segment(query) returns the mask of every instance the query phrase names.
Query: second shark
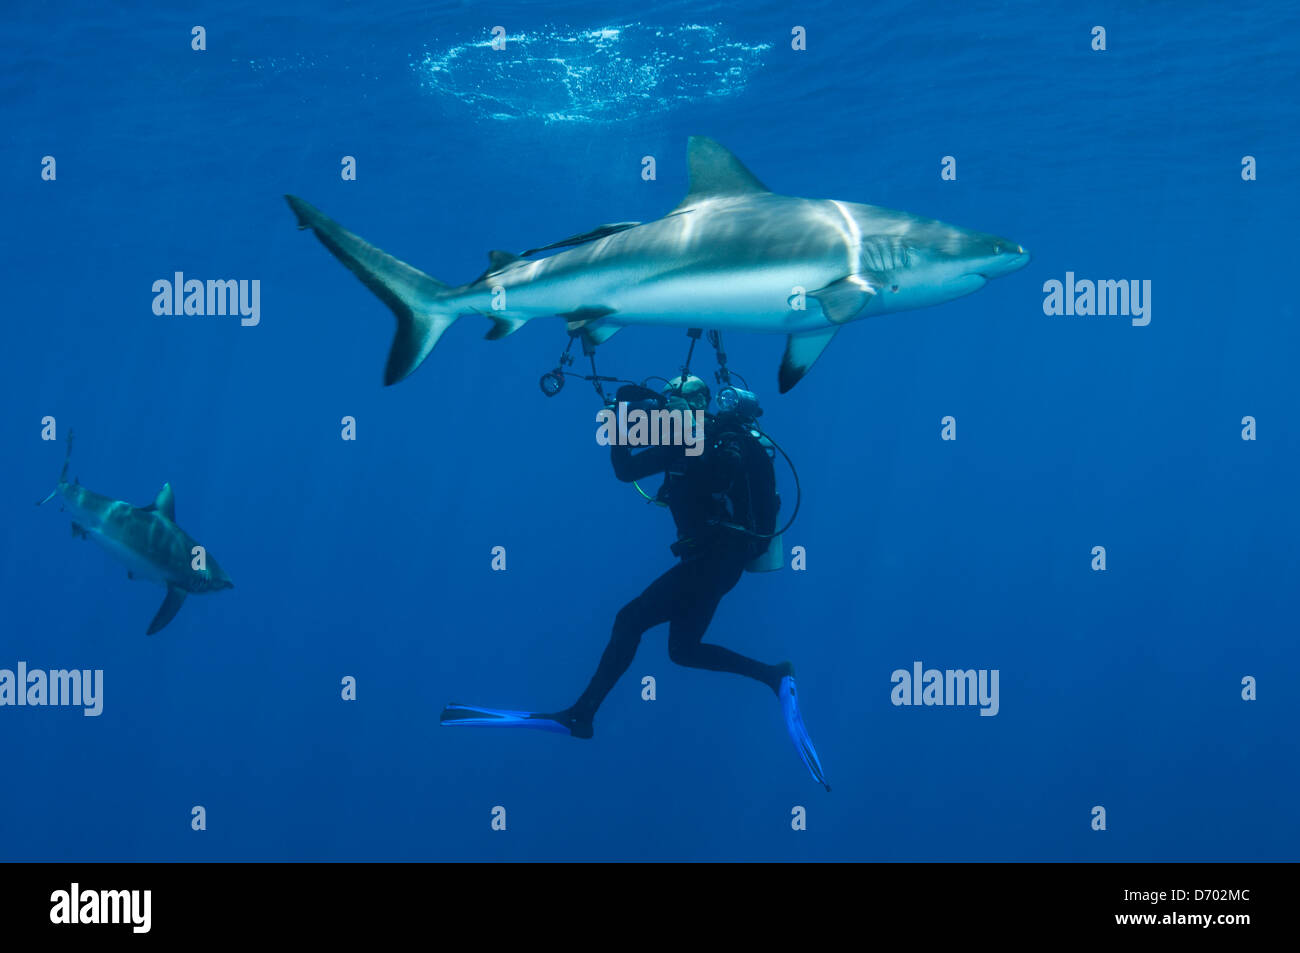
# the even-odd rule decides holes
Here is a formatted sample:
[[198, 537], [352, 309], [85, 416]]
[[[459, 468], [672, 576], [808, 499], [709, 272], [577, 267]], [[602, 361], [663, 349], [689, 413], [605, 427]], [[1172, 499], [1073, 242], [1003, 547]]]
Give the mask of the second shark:
[[73, 437], [69, 433], [67, 454], [57, 487], [38, 505], [59, 497], [64, 509], [72, 513], [72, 535], [93, 540], [126, 566], [129, 578], [142, 578], [166, 586], [167, 593], [146, 634], [155, 634], [171, 622], [189, 594], [213, 592], [233, 588], [233, 583], [212, 556], [176, 524], [173, 493], [170, 484], [164, 484], [152, 504], [142, 507], [94, 493], [75, 480], [70, 484], [67, 479]]

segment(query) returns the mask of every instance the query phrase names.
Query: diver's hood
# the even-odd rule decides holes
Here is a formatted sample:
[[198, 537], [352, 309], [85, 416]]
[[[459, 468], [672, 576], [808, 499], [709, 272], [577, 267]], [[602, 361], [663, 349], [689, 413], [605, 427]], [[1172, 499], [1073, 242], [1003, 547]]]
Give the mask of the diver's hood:
[[691, 375], [684, 378], [680, 376], [670, 380], [663, 394], [670, 397], [679, 396], [693, 409], [700, 410], [707, 408], [711, 395], [707, 385], [701, 378]]

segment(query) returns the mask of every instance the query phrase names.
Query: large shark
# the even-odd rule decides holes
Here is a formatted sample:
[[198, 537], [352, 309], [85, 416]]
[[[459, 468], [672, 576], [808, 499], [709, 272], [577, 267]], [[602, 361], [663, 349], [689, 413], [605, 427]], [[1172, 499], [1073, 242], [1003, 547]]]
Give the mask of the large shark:
[[[518, 255], [493, 250], [487, 272], [468, 284], [450, 287], [362, 240], [301, 199], [286, 195], [301, 228], [307, 228], [396, 314], [398, 326], [387, 363], [384, 383], [393, 385], [416, 369], [450, 325], [463, 314], [480, 313], [494, 322], [486, 338], [502, 339], [534, 317], [559, 315], [594, 348], [626, 325], [667, 325], [788, 334], [778, 385], [786, 393], [804, 376], [842, 326], [858, 319], [947, 302], [980, 289], [991, 279], [1019, 270], [1030, 260], [1027, 250], [1014, 241], [897, 211], [862, 204], [777, 195], [769, 191], [734, 155], [709, 138], [691, 137], [688, 147], [690, 186], [686, 198], [666, 216], [648, 223], [622, 222], [604, 226]], [[567, 247], [565, 251], [531, 261], [525, 256]]]
[[[151, 505], [138, 507], [91, 492], [75, 480], [71, 484], [66, 481], [73, 437], [69, 433], [67, 454], [57, 487], [38, 506], [56, 497], [61, 498], [63, 508], [73, 514], [72, 533], [84, 539], [92, 539], [127, 567], [128, 578], [142, 578], [165, 585], [167, 593], [146, 634], [152, 635], [164, 628], [176, 615], [188, 594], [210, 592], [233, 588], [233, 583], [211, 555], [175, 523], [174, 498], [170, 484], [165, 483]], [[204, 568], [193, 568], [197, 562]]]

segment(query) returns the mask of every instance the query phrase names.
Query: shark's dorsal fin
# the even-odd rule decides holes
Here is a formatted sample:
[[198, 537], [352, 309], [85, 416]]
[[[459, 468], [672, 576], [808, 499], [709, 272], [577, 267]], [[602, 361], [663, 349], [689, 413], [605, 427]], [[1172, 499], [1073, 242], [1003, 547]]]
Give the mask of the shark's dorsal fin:
[[679, 208], [716, 196], [766, 193], [770, 191], [727, 149], [715, 141], [706, 137], [694, 136], [688, 140], [688, 160], [689, 186], [688, 193]]
[[174, 495], [169, 483], [165, 483], [158, 493], [154, 501], [144, 509], [157, 511], [170, 520], [175, 521], [174, 506]]

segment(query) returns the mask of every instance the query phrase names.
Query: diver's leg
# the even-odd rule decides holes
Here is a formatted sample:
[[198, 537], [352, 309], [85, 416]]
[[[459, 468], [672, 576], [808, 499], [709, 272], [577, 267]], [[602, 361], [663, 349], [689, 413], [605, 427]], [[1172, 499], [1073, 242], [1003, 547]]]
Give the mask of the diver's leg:
[[707, 557], [684, 565], [696, 568], [689, 583], [674, 606], [670, 626], [668, 647], [670, 659], [676, 664], [694, 668], [738, 674], [760, 681], [779, 695], [781, 678], [794, 673], [790, 662], [767, 665], [715, 644], [706, 644], [701, 641], [723, 596], [735, 586], [743, 573], [743, 565], [732, 558], [714, 561]]
[[622, 608], [616, 616], [611, 636], [595, 673], [579, 699], [571, 708], [560, 714], [571, 727], [571, 732], [578, 737], [592, 737], [592, 721], [597, 710], [619, 679], [631, 665], [643, 634], [652, 627], [669, 621], [672, 609], [685, 580], [682, 570], [684, 564], [678, 563], [655, 580], [637, 597]]

